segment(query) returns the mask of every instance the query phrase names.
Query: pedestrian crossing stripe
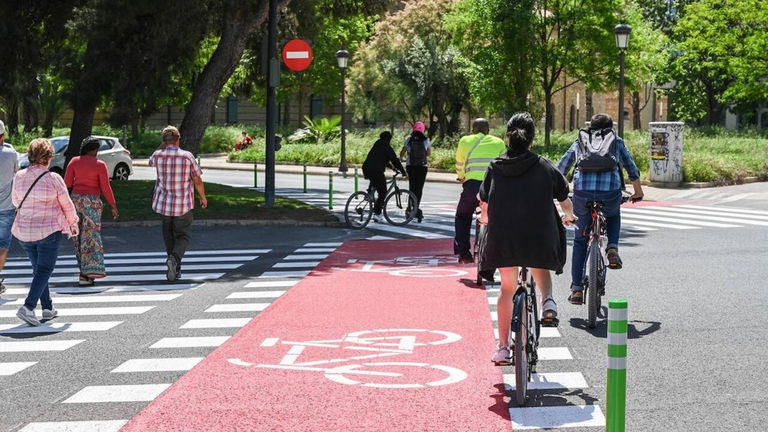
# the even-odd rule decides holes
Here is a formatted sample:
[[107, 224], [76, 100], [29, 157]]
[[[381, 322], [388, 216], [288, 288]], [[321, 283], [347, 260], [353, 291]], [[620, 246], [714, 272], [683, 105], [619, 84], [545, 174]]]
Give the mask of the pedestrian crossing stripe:
[[102, 420], [100, 421], [73, 421], [51, 422], [36, 422], [30, 423], [18, 432], [110, 432], [118, 432], [129, 420]]
[[0, 335], [15, 334], [32, 334], [49, 333], [72, 332], [107, 331], [123, 323], [123, 321], [100, 321], [96, 322], [78, 322], [68, 323], [64, 322], [46, 323], [39, 326], [30, 326], [26, 324], [14, 325], [0, 324]]
[[[119, 307], [103, 307], [81, 308], [58, 308], [59, 316], [63, 317], [82, 316], [103, 316], [107, 315], [111, 316], [118, 315], [139, 315], [155, 308], [157, 306], [141, 306]], [[16, 317], [16, 308], [12, 310], [0, 310], [0, 318], [7, 318]]]

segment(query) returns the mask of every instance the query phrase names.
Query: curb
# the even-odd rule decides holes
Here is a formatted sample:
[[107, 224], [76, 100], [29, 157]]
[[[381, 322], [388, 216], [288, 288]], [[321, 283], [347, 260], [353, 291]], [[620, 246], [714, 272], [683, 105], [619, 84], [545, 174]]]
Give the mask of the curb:
[[[216, 219], [211, 219], [207, 220], [193, 220], [193, 226], [211, 227], [218, 226], [264, 226], [287, 227], [320, 227], [339, 228], [345, 226], [341, 221], [329, 221], [325, 222], [315, 221], [308, 221], [281, 219], [271, 220], [238, 220]], [[119, 228], [150, 227], [161, 226], [162, 220], [145, 220], [143, 221], [109, 222], [102, 222], [102, 227]]]

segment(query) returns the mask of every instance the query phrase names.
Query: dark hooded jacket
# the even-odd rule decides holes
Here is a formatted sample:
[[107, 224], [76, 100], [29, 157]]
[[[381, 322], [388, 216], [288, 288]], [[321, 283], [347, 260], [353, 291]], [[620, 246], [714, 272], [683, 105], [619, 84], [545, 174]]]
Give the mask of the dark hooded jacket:
[[390, 144], [390, 140], [378, 139], [374, 144], [368, 154], [362, 166], [363, 172], [365, 178], [370, 178], [370, 175], [377, 173], [384, 173], [387, 167], [389, 167], [401, 173], [405, 173], [404, 167]]
[[485, 270], [506, 267], [521, 266], [553, 270], [561, 274], [567, 256], [565, 231], [553, 200], [563, 201], [568, 198], [569, 189], [567, 181], [550, 161], [529, 151], [513, 155], [506, 154], [491, 162], [479, 192], [481, 200], [487, 202], [489, 219], [485, 246], [481, 252], [481, 267]]

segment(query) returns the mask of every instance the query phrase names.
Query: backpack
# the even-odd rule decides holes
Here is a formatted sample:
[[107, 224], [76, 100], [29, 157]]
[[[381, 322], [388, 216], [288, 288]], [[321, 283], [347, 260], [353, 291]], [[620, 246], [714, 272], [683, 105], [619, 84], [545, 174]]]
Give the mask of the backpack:
[[409, 142], [410, 152], [409, 150], [410, 164], [412, 166], [423, 166], [427, 165], [427, 152], [425, 143], [426, 139], [419, 137], [412, 136], [409, 138]]
[[606, 129], [598, 130], [580, 129], [577, 150], [577, 161], [576, 166], [582, 172], [607, 172], [617, 168], [618, 164], [616, 153], [616, 136], [612, 129], [608, 128]]

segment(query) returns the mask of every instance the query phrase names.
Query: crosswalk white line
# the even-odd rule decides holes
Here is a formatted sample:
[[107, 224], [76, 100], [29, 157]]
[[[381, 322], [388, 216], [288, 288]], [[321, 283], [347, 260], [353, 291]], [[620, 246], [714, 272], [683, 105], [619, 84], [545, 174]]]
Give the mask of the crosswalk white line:
[[[131, 302], [169, 301], [174, 300], [183, 294], [139, 294], [137, 295], [110, 295], [88, 296], [66, 297], [52, 297], [53, 304], [69, 304], [92, 303], [108, 303]], [[18, 306], [24, 304], [24, 299], [17, 299], [3, 304], [3, 306]]]
[[304, 254], [300, 255], [289, 255], [283, 258], [283, 260], [322, 260], [326, 258], [327, 258], [328, 254]]
[[[133, 282], [152, 281], [165, 280], [165, 274], [136, 274], [114, 275], [109, 275], [105, 278], [99, 280], [99, 283], [124, 282]], [[192, 281], [217, 279], [221, 278], [226, 273], [188, 273], [185, 271], [182, 275], [182, 280], [194, 280]], [[74, 271], [71, 276], [50, 277], [49, 283], [74, 283], [77, 279], [77, 271]], [[29, 284], [33, 277], [24, 277], [22, 278], [7, 278], [4, 283], [7, 284]]]
[[150, 348], [183, 348], [206, 347], [218, 347], [231, 337], [229, 336], [212, 336], [208, 337], [169, 337], [163, 338], [149, 347]]
[[303, 245], [306, 247], [337, 247], [342, 245], [344, 243], [340, 242], [321, 242], [317, 243], [307, 243]]
[[[58, 309], [59, 313], [59, 318], [63, 318], [73, 316], [92, 316], [115, 315], [140, 315], [156, 307], [154, 306], [135, 306], [131, 307], [106, 307], [84, 308], [66, 308]], [[0, 318], [16, 317], [16, 310], [0, 310]]]
[[732, 223], [736, 223], [752, 225], [768, 226], [768, 221], [762, 221], [742, 219], [738, 219], [706, 215], [700, 215], [687, 213], [683, 213], [684, 210], [673, 211], [658, 209], [660, 210], [646, 211], [643, 214], [657, 215], [659, 216], [684, 218], [682, 223], [693, 224], [702, 223], [699, 221], [710, 221]]
[[373, 241], [380, 240], [396, 240], [396, 238], [392, 237], [377, 235], [375, 236], [369, 237], [365, 240], [375, 240]]
[[732, 196], [723, 199], [719, 202], [732, 202], [742, 200], [754, 195], [754, 193], [739, 193], [741, 194], [736, 194]]
[[36, 422], [30, 423], [18, 432], [118, 432], [129, 420], [101, 420], [99, 421], [72, 421], [50, 422]]
[[60, 351], [64, 351], [85, 341], [86, 340], [42, 340], [40, 341], [26, 341], [0, 342], [0, 352], [27, 352]]
[[[569, 372], [565, 373], [535, 373], [531, 375], [531, 380], [526, 387], [530, 390], [547, 390], [570, 389], [580, 389], [589, 387], [583, 375], [578, 372]], [[503, 379], [509, 390], [516, 387], [515, 381], [516, 379], [515, 374], [504, 374]]]
[[314, 268], [321, 263], [318, 261], [292, 261], [290, 262], [284, 262], [276, 263], [272, 268]]
[[15, 374], [36, 364], [38, 362], [0, 362], [0, 376], [10, 376]]
[[[234, 262], [239, 262], [243, 263], [257, 259], [259, 256], [254, 255], [252, 256], [225, 256], [203, 257], [184, 257], [184, 264], [191, 263], [202, 263], [225, 262], [229, 263]], [[159, 257], [157, 258], [137, 258], [115, 259], [105, 259], [108, 270], [113, 270], [108, 266], [113, 265], [136, 264], [165, 264], [166, 257]], [[78, 266], [77, 261], [72, 259], [59, 259], [56, 263], [57, 267], [72, 266]], [[22, 267], [30, 265], [27, 259], [13, 262], [8, 262], [5, 267]]]
[[237, 303], [235, 304], [216, 304], [211, 306], [205, 310], [206, 313], [227, 312], [260, 312], [266, 309], [271, 303]]
[[[173, 284], [151, 285], [100, 285], [92, 288], [86, 287], [51, 287], [50, 290], [53, 294], [96, 294], [106, 292], [110, 293], [117, 292], [147, 292], [187, 290], [199, 287], [201, 283], [193, 283], [191, 284]], [[9, 288], [4, 295], [8, 296], [15, 295], [20, 295], [25, 296], [29, 293], [29, 288]]]
[[[199, 250], [187, 251], [185, 254], [185, 261], [187, 256], [224, 255], [232, 255], [236, 256], [241, 255], [260, 255], [269, 253], [272, 249], [243, 249], [241, 250]], [[167, 252], [130, 252], [128, 253], [109, 253], [105, 255], [105, 259], [109, 259], [113, 257], [134, 257], [143, 258], [160, 256], [158, 257], [163, 257], [167, 256]], [[57, 257], [60, 259], [75, 259], [75, 255], [64, 255]], [[25, 258], [15, 258], [18, 259], [27, 259]]]
[[65, 323], [61, 322], [51, 323], [45, 323], [39, 326], [30, 326], [26, 324], [14, 325], [16, 324], [0, 324], [0, 334], [19, 334], [42, 333], [77, 332], [102, 331], [107, 331], [121, 324], [124, 321], [100, 321], [96, 322], [81, 322]]
[[444, 231], [452, 233], [456, 230], [453, 224], [450, 225], [446, 224], [427, 222], [422, 222], [420, 223], [413, 223], [410, 225], [413, 229], [417, 229], [422, 227], [427, 228], [435, 229], [440, 231]]
[[201, 361], [203, 360], [203, 357], [183, 357], [181, 358], [159, 358], [137, 359], [131, 359], [126, 361], [111, 371], [111, 373], [125, 373], [148, 372], [181, 371], [187, 371], [191, 369]]
[[685, 217], [692, 216], [701, 216], [705, 215], [710, 216], [706, 219], [729, 221], [728, 222], [753, 224], [768, 225], [768, 222], [765, 222], [766, 217], [758, 215], [748, 215], [736, 214], [729, 212], [706, 210], [689, 209], [685, 208], [669, 207], [657, 209], [657, 210], [671, 213], [675, 216]]
[[573, 358], [568, 348], [566, 347], [539, 347], [537, 351], [539, 360], [569, 360]]
[[[633, 220], [643, 220], [653, 222], [666, 222], [675, 224], [682, 221], [676, 218], [657, 216], [651, 211], [640, 211], [632, 209], [626, 209], [621, 212], [628, 214]], [[734, 225], [701, 221], [694, 221], [686, 218], [682, 223], [686, 225], [720, 228], [731, 228], [738, 226]]]
[[222, 319], [191, 319], [181, 326], [180, 329], [195, 329], [218, 328], [239, 328], [245, 326], [252, 318], [224, 318]]
[[[561, 335], [557, 328], [551, 327], [540, 327], [540, 333], [539, 338], [557, 338], [561, 337]], [[499, 337], [498, 328], [493, 328], [495, 338], [498, 339]], [[514, 335], [512, 335], [512, 336], [514, 340]], [[496, 322], [495, 320], [492, 321]]]
[[114, 385], [96, 386], [87, 386], [61, 403], [97, 403], [120, 402], [139, 402], [152, 401], [171, 385], [171, 383], [165, 383], [161, 384]]
[[265, 272], [257, 278], [302, 278], [308, 275], [312, 270], [308, 270], [304, 271], [269, 271]]
[[[641, 222], [636, 223], [629, 221], [626, 224], [622, 217], [622, 224], [621, 229], [628, 231], [656, 231], [659, 229], [646, 226]], [[564, 227], [570, 231], [575, 231], [575, 226]], [[691, 227], [691, 229], [697, 229], [697, 227]], [[657, 226], [662, 224], [653, 224]], [[684, 228], [676, 228], [679, 229], [686, 229]]]
[[640, 228], [647, 227], [645, 226], [652, 227], [679, 229], [683, 230], [692, 229], [701, 229], [701, 227], [678, 224], [673, 224], [656, 222], [652, 222], [640, 220], [636, 220], [631, 218], [624, 214], [622, 214], [621, 219], [622, 229], [626, 226], [630, 226]]
[[297, 284], [300, 281], [292, 280], [285, 280], [281, 281], [256, 281], [247, 283], [243, 288], [260, 288], [283, 287], [291, 287]]
[[730, 213], [737, 213], [750, 214], [755, 215], [768, 216], [768, 211], [762, 211], [747, 209], [728, 207], [703, 206], [693, 205], [681, 205], [677, 207], [707, 210], [721, 211], [726, 211]]
[[448, 238], [450, 237], [444, 234], [434, 233], [427, 231], [422, 231], [414, 229], [394, 226], [386, 224], [376, 223], [378, 224], [369, 224], [366, 228], [370, 230], [390, 232], [394, 233], [407, 235], [413, 237], [428, 239], [437, 239]]
[[239, 292], [235, 292], [228, 295], [225, 299], [242, 299], [271, 298], [275, 298], [279, 297], [287, 291], [281, 290], [273, 290], [271, 291], [257, 291]]
[[336, 248], [318, 247], [303, 247], [297, 249], [293, 251], [294, 255], [296, 253], [321, 253], [325, 252], [329, 253], [333, 252], [337, 249]]
[[[107, 274], [113, 273], [138, 272], [165, 272], [167, 268], [166, 265], [141, 265], [135, 266], [106, 267]], [[183, 265], [183, 271], [217, 270], [231, 270], [241, 267], [243, 263], [221, 263], [219, 264], [203, 264]], [[77, 274], [79, 271], [79, 267], [56, 266], [52, 274]], [[24, 274], [31, 274], [31, 264], [26, 268], [16, 268], [2, 271], [5, 274], [13, 275]]]
[[564, 406], [526, 407], [520, 407], [510, 408], [510, 416], [512, 420], [514, 430], [551, 429], [582, 427], [601, 427], [605, 426], [605, 417], [598, 405], [566, 405]]

